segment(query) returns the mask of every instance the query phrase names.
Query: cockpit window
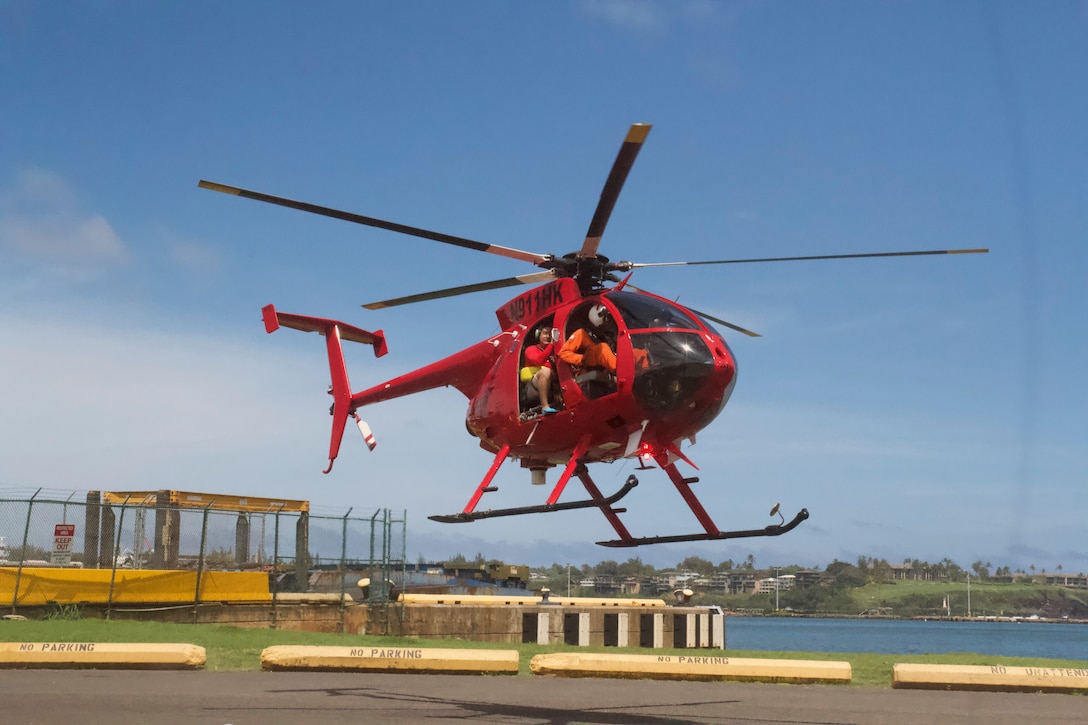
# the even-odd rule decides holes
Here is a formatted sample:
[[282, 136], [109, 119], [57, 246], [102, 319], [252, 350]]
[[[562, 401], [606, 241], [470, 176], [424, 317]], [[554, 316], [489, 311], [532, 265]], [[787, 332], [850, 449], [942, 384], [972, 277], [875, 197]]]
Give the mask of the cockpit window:
[[699, 393], [714, 371], [714, 358], [700, 334], [692, 332], [676, 331], [664, 331], [632, 334], [631, 339], [635, 365], [633, 392], [637, 400], [650, 411], [675, 411], [688, 406]]
[[701, 329], [695, 320], [678, 308], [655, 298], [634, 293], [621, 291], [609, 294], [608, 298], [619, 310], [629, 329], [677, 328], [695, 330]]

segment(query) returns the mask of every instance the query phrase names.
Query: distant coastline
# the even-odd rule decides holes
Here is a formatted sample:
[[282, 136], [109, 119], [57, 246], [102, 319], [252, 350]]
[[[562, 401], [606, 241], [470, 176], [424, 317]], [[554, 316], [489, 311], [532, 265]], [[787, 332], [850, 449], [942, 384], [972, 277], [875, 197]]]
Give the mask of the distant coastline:
[[721, 607], [722, 612], [726, 617], [778, 619], [836, 619], [941, 622], [1035, 624], [1088, 624], [1088, 618], [1064, 617], [1057, 618], [1034, 616], [997, 616], [985, 615], [968, 617], [956, 615], [952, 616], [879, 614], [857, 614], [826, 612], [812, 613], [783, 610], [767, 612], [767, 611], [738, 610]]

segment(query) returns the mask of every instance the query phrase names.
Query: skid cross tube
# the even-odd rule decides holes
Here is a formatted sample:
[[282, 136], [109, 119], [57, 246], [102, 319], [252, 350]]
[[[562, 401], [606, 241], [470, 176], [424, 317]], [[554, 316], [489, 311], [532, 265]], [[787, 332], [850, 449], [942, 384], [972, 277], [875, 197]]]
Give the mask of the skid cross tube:
[[585, 508], [598, 507], [608, 515], [615, 516], [615, 512], [611, 509], [611, 505], [617, 502], [629, 493], [638, 483], [637, 478], [633, 475], [628, 478], [619, 491], [607, 497], [601, 496], [598, 490], [596, 497], [591, 499], [560, 503], [489, 510], [474, 512], [465, 512], [449, 515], [434, 515], [427, 517], [431, 520], [444, 523], [463, 523], [490, 518], [537, 513], [545, 513]]

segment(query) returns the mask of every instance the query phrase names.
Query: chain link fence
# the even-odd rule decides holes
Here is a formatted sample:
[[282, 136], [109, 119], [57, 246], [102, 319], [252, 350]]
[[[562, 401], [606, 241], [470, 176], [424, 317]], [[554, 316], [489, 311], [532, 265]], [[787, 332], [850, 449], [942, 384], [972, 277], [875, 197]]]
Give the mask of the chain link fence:
[[[9, 586], [0, 589], [12, 596], [9, 603], [14, 614], [23, 595], [19, 582], [25, 569], [56, 568], [112, 571], [106, 607], [121, 599], [124, 592], [116, 589], [117, 571], [196, 571], [193, 605], [204, 601], [200, 590], [204, 572], [239, 571], [266, 573], [273, 602], [281, 595], [307, 593], [348, 594], [371, 603], [387, 603], [391, 597], [387, 583], [404, 576], [406, 517], [381, 508], [368, 516], [353, 515], [351, 508], [341, 515], [311, 512], [309, 502], [168, 491], [121, 492], [0, 489], [0, 577]], [[360, 572], [376, 583], [359, 592]]]

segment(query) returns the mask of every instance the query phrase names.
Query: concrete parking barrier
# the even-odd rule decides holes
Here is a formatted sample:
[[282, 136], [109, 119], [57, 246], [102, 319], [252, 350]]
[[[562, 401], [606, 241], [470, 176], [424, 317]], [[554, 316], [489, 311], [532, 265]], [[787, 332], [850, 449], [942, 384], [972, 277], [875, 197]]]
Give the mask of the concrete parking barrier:
[[531, 659], [530, 668], [533, 674], [573, 677], [597, 677], [725, 681], [804, 683], [849, 683], [853, 677], [850, 662], [740, 658], [704, 655], [643, 655], [576, 653], [538, 654]]
[[1000, 665], [982, 666], [923, 664], [904, 664], [893, 665], [893, 687], [907, 689], [936, 689], [1035, 692], [1088, 692], [1088, 668], [1030, 667]]
[[342, 646], [275, 646], [264, 649], [260, 658], [263, 670], [298, 670], [468, 674], [517, 674], [519, 666], [519, 653], [515, 650], [458, 649], [369, 646], [346, 647]]
[[0, 642], [0, 668], [16, 669], [39, 668], [168, 669], [194, 669], [203, 667], [206, 661], [205, 648], [189, 644], [153, 643], [49, 642]]

